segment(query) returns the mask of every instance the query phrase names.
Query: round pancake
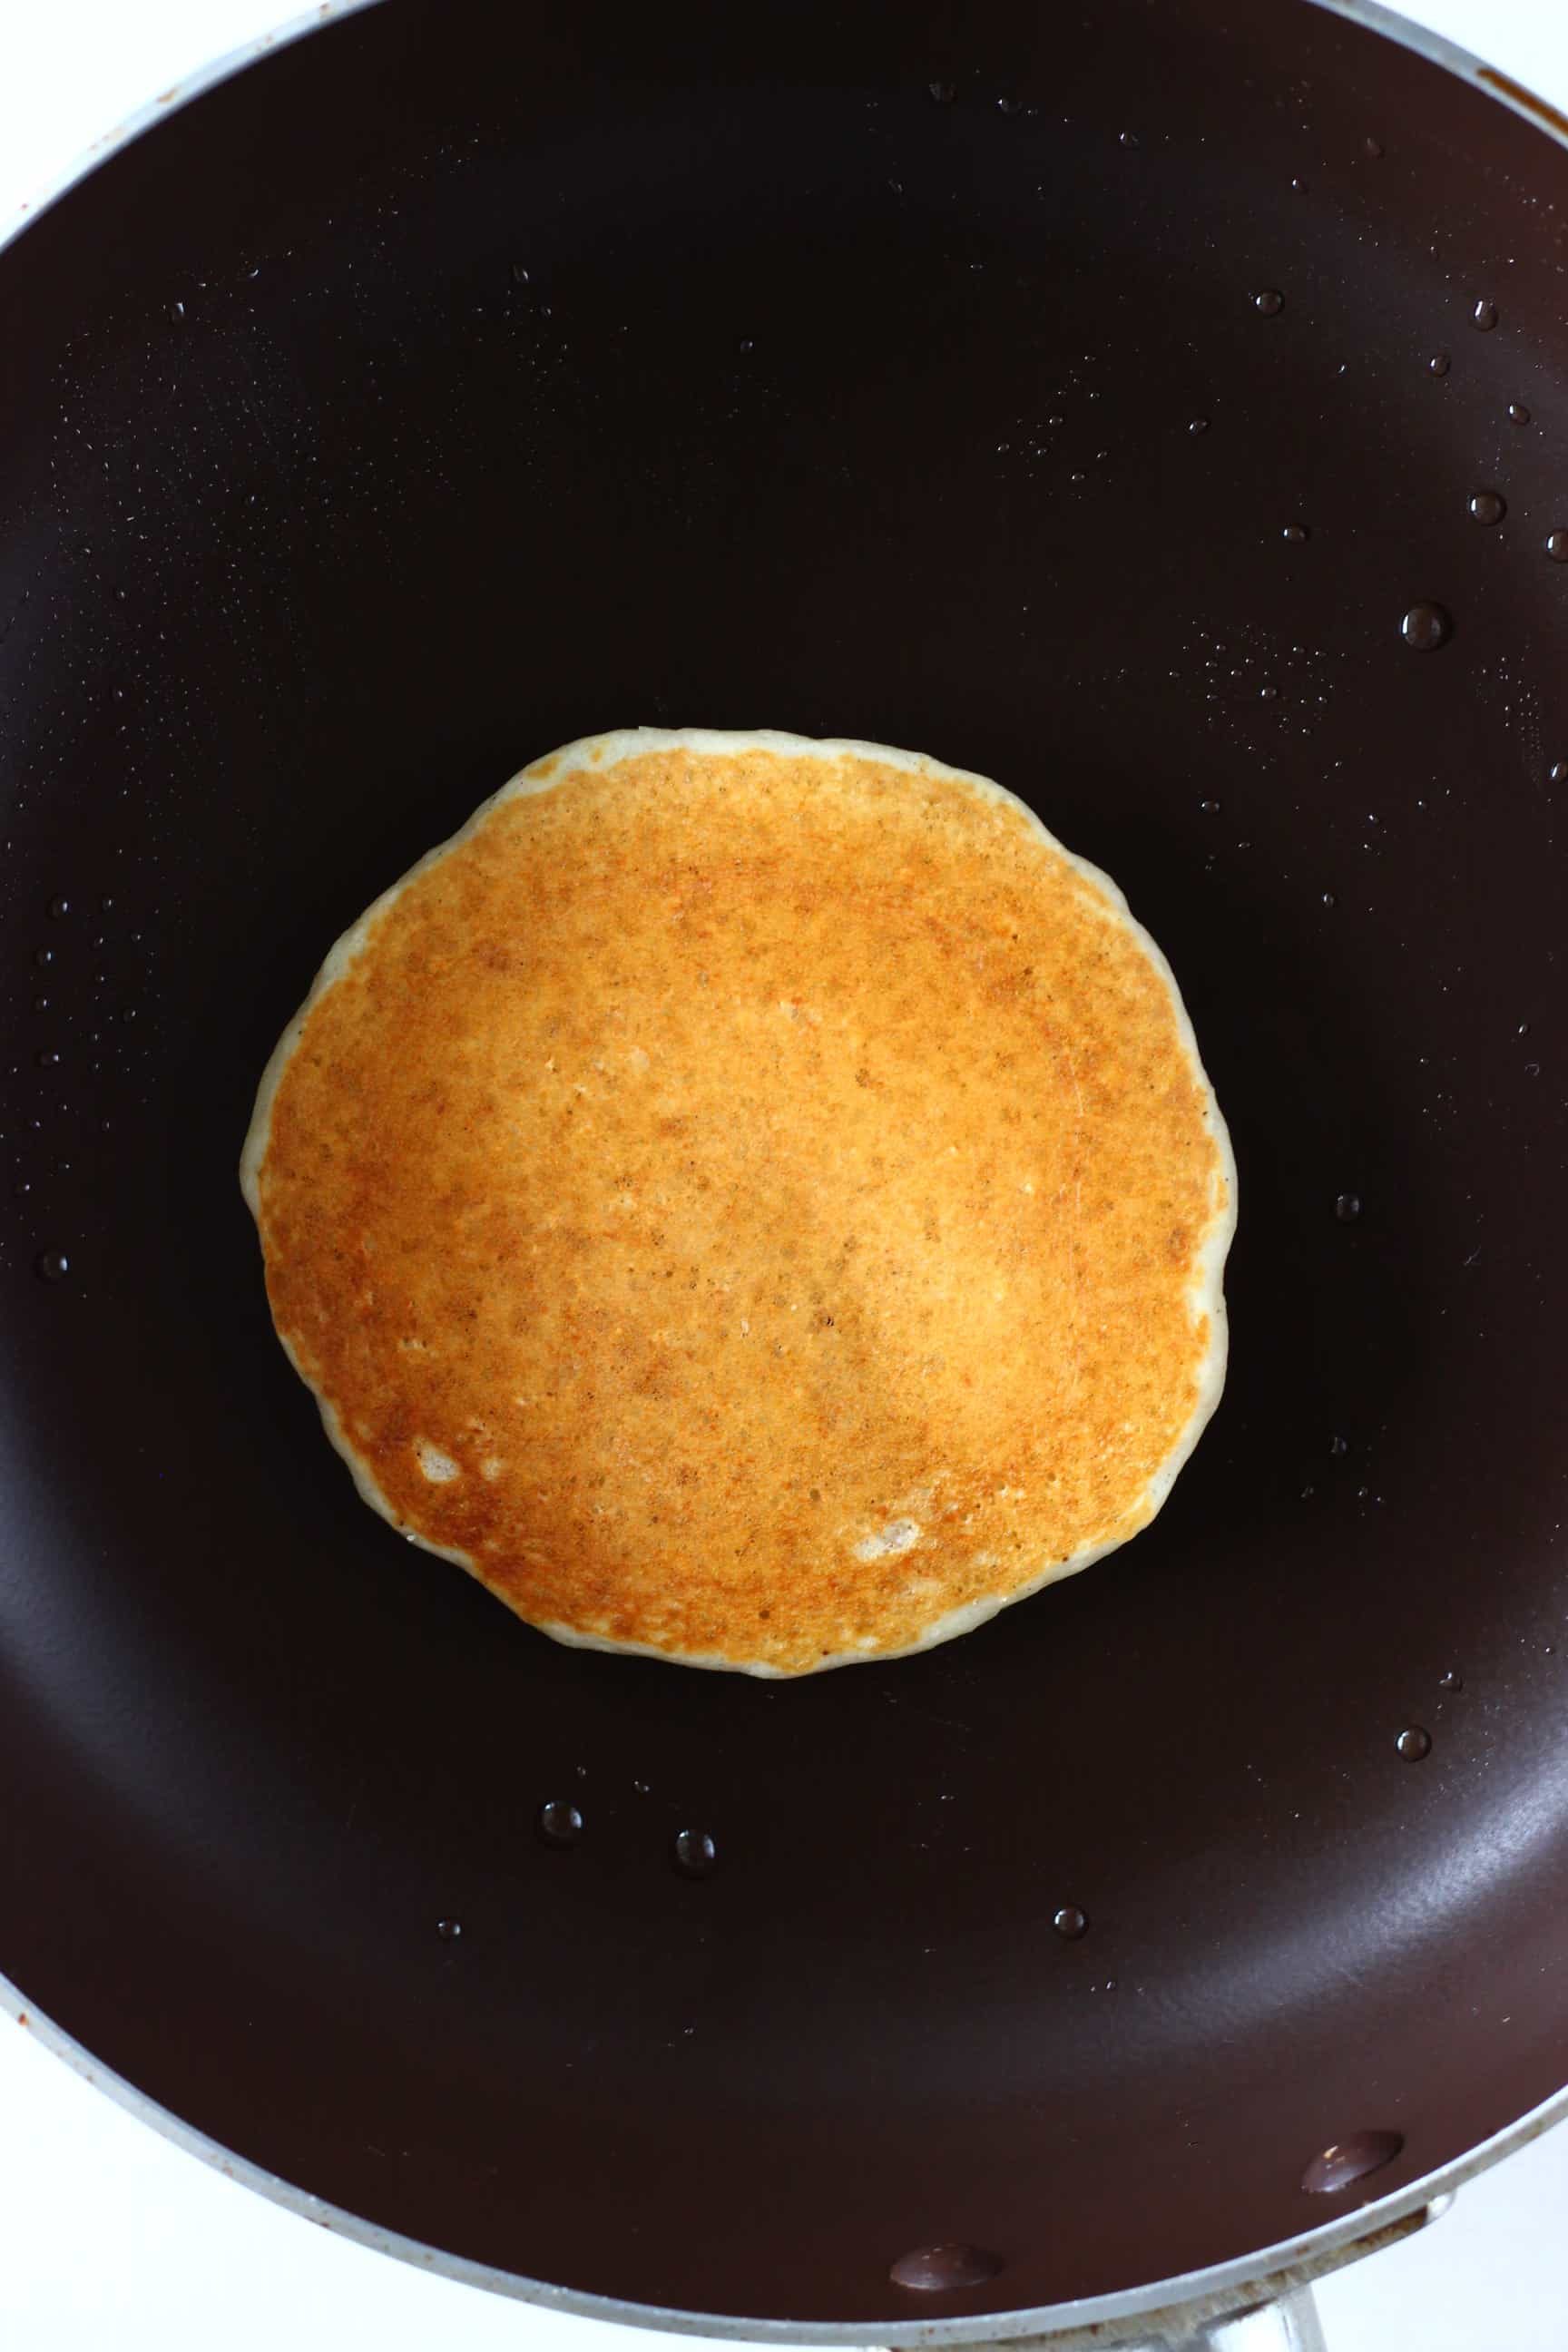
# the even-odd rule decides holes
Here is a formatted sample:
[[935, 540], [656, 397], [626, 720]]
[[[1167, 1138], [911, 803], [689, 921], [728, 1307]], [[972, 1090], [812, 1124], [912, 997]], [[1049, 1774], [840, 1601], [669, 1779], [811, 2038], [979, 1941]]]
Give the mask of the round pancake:
[[584, 740], [534, 763], [383, 897], [335, 946], [265, 1072], [241, 1165], [278, 1331], [366, 1499], [407, 1538], [468, 1568], [524, 1620], [563, 1641], [784, 1676], [931, 1647], [1121, 1545], [1153, 1517], [1220, 1395], [1226, 1351], [1221, 1276], [1236, 1213], [1231, 1150], [1170, 969], [1110, 881], [1061, 847], [1021, 802], [986, 780], [884, 746], [778, 735], [634, 730]]

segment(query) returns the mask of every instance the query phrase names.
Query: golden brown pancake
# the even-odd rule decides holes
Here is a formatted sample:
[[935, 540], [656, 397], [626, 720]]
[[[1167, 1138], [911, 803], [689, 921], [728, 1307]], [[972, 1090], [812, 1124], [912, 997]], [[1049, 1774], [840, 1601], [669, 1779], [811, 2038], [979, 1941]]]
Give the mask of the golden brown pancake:
[[1106, 877], [1063, 849], [1022, 803], [987, 781], [875, 744], [635, 730], [575, 743], [527, 769], [384, 897], [336, 945], [265, 1073], [242, 1164], [278, 1331], [368, 1501], [407, 1537], [468, 1569], [522, 1618], [561, 1640], [779, 1676], [930, 1647], [1122, 1544], [1153, 1517], [1220, 1394], [1226, 1342], [1221, 1279], [1236, 1200], [1229, 1145], [1169, 967]]

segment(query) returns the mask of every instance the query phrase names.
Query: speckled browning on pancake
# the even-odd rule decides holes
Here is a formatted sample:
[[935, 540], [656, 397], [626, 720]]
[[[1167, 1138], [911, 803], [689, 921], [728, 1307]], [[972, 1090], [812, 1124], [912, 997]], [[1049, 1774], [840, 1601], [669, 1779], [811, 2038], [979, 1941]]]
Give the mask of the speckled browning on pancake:
[[368, 1497], [407, 1534], [463, 1561], [521, 1615], [561, 1636], [782, 1675], [927, 1645], [1123, 1541], [1150, 1519], [1217, 1397], [1225, 1361], [1220, 1274], [1235, 1212], [1229, 1150], [1168, 970], [1109, 883], [1060, 849], [1019, 803], [980, 780], [877, 747], [650, 731], [593, 739], [527, 771], [341, 941], [263, 1082], [245, 1167], [277, 1327]]

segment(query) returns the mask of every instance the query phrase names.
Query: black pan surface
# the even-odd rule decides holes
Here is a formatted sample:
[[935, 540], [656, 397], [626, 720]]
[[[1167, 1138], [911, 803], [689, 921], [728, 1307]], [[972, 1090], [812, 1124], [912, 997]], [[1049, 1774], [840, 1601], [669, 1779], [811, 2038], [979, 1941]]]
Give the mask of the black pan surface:
[[[1474, 87], [1299, 0], [1104, 0], [1091, 10], [574, 12], [388, 2], [272, 58], [118, 155], [0, 257], [0, 735], [4, 1193], [0, 1200], [0, 1960], [26, 1995], [134, 2085], [246, 2158], [383, 2227], [541, 2281], [699, 2313], [879, 2325], [1039, 2306], [1247, 2254], [1449, 2161], [1568, 2078], [1568, 1547], [1563, 1360], [1568, 575], [1546, 544], [1568, 521], [1568, 174], [1560, 148]], [[325, 946], [370, 898], [525, 760], [578, 733], [641, 721], [779, 727], [906, 743], [1001, 778], [1119, 881], [1174, 962], [1238, 1150], [1230, 1391], [1159, 1524], [1115, 1561], [925, 1658], [780, 1687], [555, 1648], [363, 1509], [273, 1340], [235, 1166], [260, 1066]], [[990, 2250], [994, 2275], [935, 2294], [890, 2282], [900, 2256], [946, 2241]], [[1385, 2168], [1326, 2198], [1300, 2186], [1315, 2153], [1365, 2131], [1403, 2138]], [[541, 1804], [569, 1798], [585, 1819], [574, 1846], [541, 1840]], [[685, 1828], [716, 1842], [708, 1876], [671, 1866]], [[1436, 603], [1447, 641], [1406, 644], [1402, 617]]]

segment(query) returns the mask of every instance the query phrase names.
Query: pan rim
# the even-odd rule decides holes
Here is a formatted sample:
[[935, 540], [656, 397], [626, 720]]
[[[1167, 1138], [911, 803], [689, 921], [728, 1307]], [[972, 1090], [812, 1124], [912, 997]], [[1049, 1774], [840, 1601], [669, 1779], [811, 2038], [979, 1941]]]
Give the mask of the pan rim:
[[[1568, 2084], [1463, 2155], [1397, 2190], [1250, 2254], [1138, 2287], [1065, 2303], [942, 2319], [818, 2323], [712, 2314], [632, 2302], [509, 2272], [390, 2230], [280, 2177], [209, 2136], [103, 2063], [0, 1971], [0, 2011], [129, 2114], [224, 2175], [328, 2231], [437, 2275], [565, 2315], [664, 2332], [771, 2343], [906, 2347], [1007, 2342], [1125, 2320], [1169, 2315], [1201, 2301], [1228, 2306], [1311, 2279], [1356, 2258], [1357, 2252], [1568, 2117]], [[0, 256], [60, 199], [151, 128], [264, 58], [327, 26], [356, 15], [379, 0], [318, 0], [318, 5], [189, 73], [91, 142], [0, 226]], [[1375, 0], [1309, 0], [1310, 5], [1383, 37], [1454, 75], [1568, 151], [1568, 116], [1459, 45]]]
[[1354, 2259], [1362, 2244], [1384, 2236], [1568, 2116], [1568, 2086], [1450, 2163], [1397, 2191], [1252, 2254], [1139, 2287], [1056, 2305], [933, 2320], [814, 2322], [703, 2313], [635, 2302], [527, 2277], [409, 2237], [317, 2196], [225, 2146], [118, 2074], [27, 2000], [12, 1979], [0, 1973], [0, 2009], [88, 2083], [173, 2143], [235, 2181], [333, 2234], [458, 2283], [570, 2315], [668, 2333], [783, 2344], [907, 2347], [1011, 2342], [1117, 2321], [1171, 2315], [1192, 2304], [1231, 2305], [1309, 2281]]

